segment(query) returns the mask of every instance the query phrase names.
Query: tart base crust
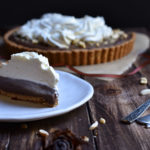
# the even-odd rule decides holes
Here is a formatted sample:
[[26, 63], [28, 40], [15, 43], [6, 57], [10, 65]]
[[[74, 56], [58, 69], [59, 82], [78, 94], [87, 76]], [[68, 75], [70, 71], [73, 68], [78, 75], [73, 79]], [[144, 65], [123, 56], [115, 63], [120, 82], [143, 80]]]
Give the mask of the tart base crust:
[[39, 48], [32, 48], [19, 44], [18, 44], [8, 38], [19, 29], [18, 27], [8, 31], [4, 36], [4, 40], [6, 44], [7, 49], [9, 50], [10, 54], [26, 51], [32, 52], [31, 51], [39, 53], [48, 58], [51, 65], [58, 66], [70, 65], [70, 66], [89, 65], [104, 63], [113, 61], [121, 58], [125, 56], [130, 53], [133, 48], [134, 43], [135, 39], [135, 34], [133, 31], [131, 34], [131, 38], [128, 40], [120, 44], [113, 46], [103, 48], [95, 47], [97, 48], [87, 49], [83, 49], [63, 50], [55, 50], [55, 47], [54, 50], [43, 50]]
[[46, 103], [44, 99], [39, 97], [25, 96], [18, 94], [8, 92], [1, 90], [0, 91], [0, 95], [6, 96], [11, 98], [13, 100], [22, 101], [26, 102], [24, 101], [38, 104], [40, 104], [50, 107], [54, 107], [58, 105], [58, 101], [56, 101], [54, 105], [49, 105], [51, 104]]

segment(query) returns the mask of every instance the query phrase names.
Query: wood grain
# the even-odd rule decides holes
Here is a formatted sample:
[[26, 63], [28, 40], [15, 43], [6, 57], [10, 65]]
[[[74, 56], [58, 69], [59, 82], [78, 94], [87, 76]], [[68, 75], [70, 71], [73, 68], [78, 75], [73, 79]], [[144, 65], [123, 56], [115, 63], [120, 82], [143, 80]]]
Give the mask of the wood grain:
[[[101, 117], [103, 117], [107, 120], [105, 125], [99, 125], [98, 134], [97, 138], [96, 139], [95, 138], [96, 142], [97, 149], [109, 150], [113, 149], [114, 150], [149, 150], [150, 148], [150, 143], [148, 142], [150, 137], [150, 130], [147, 129], [142, 126], [135, 123], [128, 125], [126, 125], [120, 122], [121, 118], [126, 116], [130, 113], [137, 107], [141, 104], [145, 102], [150, 96], [140, 96], [139, 94], [142, 89], [150, 87], [148, 83], [148, 85], [140, 85], [139, 80], [140, 82], [140, 77], [145, 76], [150, 80], [150, 68], [148, 65], [147, 67], [143, 69], [138, 73], [133, 76], [127, 78], [121, 79], [115, 79], [114, 81], [110, 82], [103, 81], [90, 78], [84, 78], [88, 81], [94, 86], [95, 93], [93, 98], [92, 99], [89, 103], [89, 110], [91, 118], [92, 121], [97, 120]], [[145, 61], [145, 59], [141, 60], [141, 56], [130, 69], [131, 70]], [[149, 109], [144, 115], [150, 113]]]
[[[8, 149], [12, 150], [17, 148], [19, 150], [37, 150], [41, 148], [42, 150], [42, 144], [41, 139], [37, 134], [39, 129], [43, 129], [49, 132], [53, 128], [57, 128], [64, 129], [68, 128], [69, 129], [78, 136], [83, 136], [85, 135], [89, 137], [90, 139], [90, 141], [88, 145], [85, 144], [83, 147], [88, 150], [95, 150], [95, 147], [93, 139], [92, 132], [88, 130], [89, 126], [89, 122], [88, 113], [86, 108], [86, 104], [78, 109], [69, 113], [58, 117], [46, 119], [41, 120], [32, 122], [28, 122], [24, 123], [27, 124], [28, 128], [26, 129], [24, 129], [21, 127], [23, 123], [13, 123], [15, 124], [9, 123], [0, 125], [3, 127], [4, 126], [8, 128], [12, 128], [10, 130], [10, 140]], [[2, 134], [0, 134], [0, 138], [2, 138]], [[4, 140], [7, 141], [5, 139], [1, 139], [4, 141]], [[5, 129], [4, 129], [5, 131], [7, 130]], [[1, 131], [2, 127], [0, 130]]]
[[[150, 132], [150, 131], [135, 123], [131, 124], [132, 125], [127, 125], [120, 122], [121, 118], [124, 117], [134, 110], [135, 108], [144, 102], [147, 98], [148, 97], [142, 97], [139, 95], [139, 91], [144, 88], [142, 87], [144, 86], [139, 85], [139, 81], [140, 75], [137, 74], [136, 76], [128, 78], [128, 80], [124, 79], [115, 80], [115, 81], [107, 83], [107, 85], [105, 82], [98, 80], [96, 81], [91, 79], [87, 79], [94, 85], [95, 93], [95, 94], [93, 98], [89, 103], [89, 108], [91, 115], [92, 121], [97, 120], [101, 117], [105, 118], [106, 120], [106, 124], [104, 125], [99, 125], [98, 134], [97, 139], [96, 137], [97, 148], [99, 149], [108, 150], [115, 149], [113, 150], [118, 150], [122, 149], [124, 150], [135, 149], [139, 150], [144, 148], [145, 144], [149, 145], [147, 149], [150, 148], [150, 144], [146, 143], [144, 144], [145, 137], [149, 138]], [[144, 141], [143, 139], [144, 136]]]

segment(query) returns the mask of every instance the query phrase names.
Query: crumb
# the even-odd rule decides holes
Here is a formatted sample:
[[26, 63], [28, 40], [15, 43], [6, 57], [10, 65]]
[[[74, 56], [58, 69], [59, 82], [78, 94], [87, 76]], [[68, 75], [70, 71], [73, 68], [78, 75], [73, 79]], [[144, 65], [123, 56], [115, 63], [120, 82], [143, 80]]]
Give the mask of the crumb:
[[140, 82], [140, 84], [145, 85], [148, 83], [147, 78], [145, 77], [141, 77]]
[[46, 130], [40, 129], [39, 128], [39, 133], [42, 137], [46, 137], [50, 135], [49, 134]]
[[98, 127], [98, 121], [96, 121], [90, 126], [89, 130], [93, 130]]
[[26, 124], [21, 124], [21, 128], [26, 129], [28, 128], [28, 125]]
[[99, 47], [100, 45], [100, 43], [96, 43], [96, 46]]
[[55, 128], [51, 128], [50, 131], [50, 133], [53, 133], [59, 129]]
[[86, 48], [86, 46], [85, 42], [81, 41], [79, 41], [78, 45], [79, 43], [79, 47], [80, 45], [82, 48]]
[[99, 135], [98, 134], [98, 130], [95, 130], [94, 133], [95, 136]]
[[100, 118], [99, 120], [100, 124], [105, 124], [106, 122], [107, 121], [103, 118]]
[[146, 95], [150, 94], [150, 89], [143, 89], [142, 91], [141, 89], [140, 95]]
[[85, 142], [89, 142], [89, 138], [86, 136], [82, 136], [81, 139]]

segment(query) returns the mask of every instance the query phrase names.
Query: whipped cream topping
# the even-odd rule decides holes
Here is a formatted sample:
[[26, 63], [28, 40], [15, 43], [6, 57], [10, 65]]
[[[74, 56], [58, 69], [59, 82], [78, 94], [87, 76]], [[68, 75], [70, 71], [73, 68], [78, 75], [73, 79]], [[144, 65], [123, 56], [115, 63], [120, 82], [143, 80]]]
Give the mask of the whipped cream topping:
[[29, 21], [25, 24], [18, 30], [17, 34], [22, 37], [33, 41], [35, 43], [41, 42], [52, 46], [56, 46], [60, 48], [67, 48], [71, 45], [72, 41], [76, 41], [76, 40], [84, 42], [93, 42], [95, 43], [100, 42], [104, 39], [108, 38], [113, 35], [113, 31], [111, 27], [107, 26], [103, 17], [97, 17], [85, 16], [82, 18], [76, 18], [73, 16], [67, 16], [59, 14], [54, 13], [49, 13], [44, 15], [39, 19], [33, 19]]
[[21, 52], [23, 53], [19, 53], [11, 55], [11, 59], [7, 62], [9, 63], [2, 63], [2, 65], [0, 69], [0, 76], [8, 77], [18, 79], [22, 79], [31, 81], [47, 85], [52, 88], [58, 89], [57, 88], [57, 83], [59, 79], [59, 76], [51, 66], [49, 66], [49, 63], [47, 58], [34, 52]]

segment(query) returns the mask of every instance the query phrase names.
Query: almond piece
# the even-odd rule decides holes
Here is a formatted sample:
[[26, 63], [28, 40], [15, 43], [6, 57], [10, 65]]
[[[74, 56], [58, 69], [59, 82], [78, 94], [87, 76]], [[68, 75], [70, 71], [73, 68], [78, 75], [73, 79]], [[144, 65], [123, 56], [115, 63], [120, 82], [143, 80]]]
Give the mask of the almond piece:
[[141, 90], [140, 95], [146, 95], [150, 94], [150, 89], [143, 89], [145, 90]]
[[40, 135], [44, 137], [49, 136], [49, 134], [46, 130], [40, 129], [39, 132]]
[[81, 139], [85, 142], [89, 142], [89, 138], [86, 136], [82, 136]]
[[145, 77], [141, 77], [140, 82], [140, 84], [145, 85], [148, 83], [147, 78]]
[[106, 122], [106, 121], [104, 118], [100, 118], [99, 122], [101, 123], [99, 124], [105, 124]]
[[98, 127], [98, 121], [96, 121], [90, 126], [89, 130], [93, 130]]

